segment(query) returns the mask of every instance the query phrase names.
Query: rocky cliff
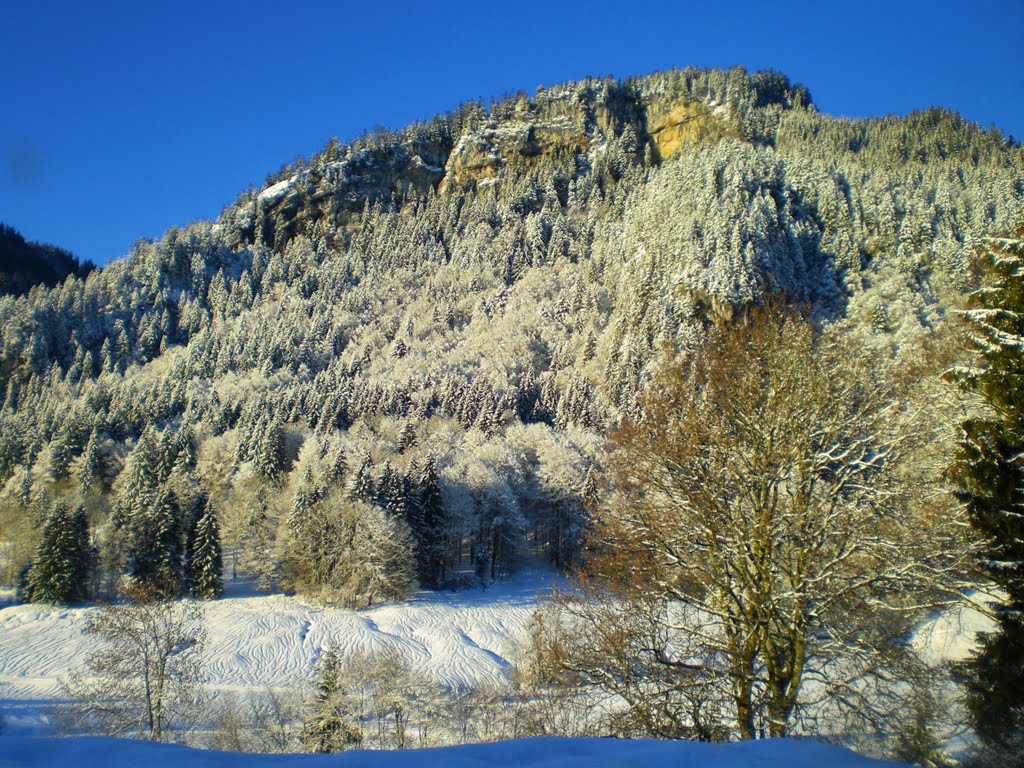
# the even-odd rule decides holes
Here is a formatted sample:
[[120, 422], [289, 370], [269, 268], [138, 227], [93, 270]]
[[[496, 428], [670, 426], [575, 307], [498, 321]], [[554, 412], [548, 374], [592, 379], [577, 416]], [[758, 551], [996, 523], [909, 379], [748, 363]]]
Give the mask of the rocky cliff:
[[368, 204], [392, 207], [411, 196], [457, 194], [460, 190], [498, 185], [508, 175], [535, 168], [543, 159], [551, 159], [585, 173], [603, 153], [614, 152], [623, 164], [657, 164], [703, 141], [741, 133], [734, 109], [718, 102], [713, 94], [694, 94], [679, 88], [655, 90], [592, 80], [553, 89], [540, 89], [532, 99], [522, 94], [501, 101], [488, 109], [468, 107], [449, 117], [446, 124], [421, 125], [397, 134], [379, 134], [366, 137], [341, 150], [334, 147], [236, 204], [229, 214], [242, 243], [260, 241], [277, 248], [296, 234], [312, 236], [341, 229]]

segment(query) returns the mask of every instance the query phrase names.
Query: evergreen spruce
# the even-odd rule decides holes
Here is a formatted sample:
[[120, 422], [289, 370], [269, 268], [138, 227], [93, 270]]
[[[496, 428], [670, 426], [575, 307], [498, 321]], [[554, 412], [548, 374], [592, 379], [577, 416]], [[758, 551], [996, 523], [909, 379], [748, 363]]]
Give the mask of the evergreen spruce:
[[190, 592], [193, 597], [201, 599], [214, 599], [223, 594], [222, 567], [223, 568], [219, 526], [216, 511], [211, 501], [207, 501], [203, 511], [196, 521], [190, 533], [187, 551], [187, 576]]
[[276, 418], [266, 423], [259, 437], [254, 458], [255, 469], [264, 477], [273, 481], [278, 479], [285, 470], [285, 447], [283, 430], [280, 423]]
[[988, 255], [989, 284], [973, 294], [972, 305], [963, 314], [972, 331], [972, 342], [982, 363], [977, 368], [956, 370], [953, 375], [964, 390], [979, 395], [988, 406], [988, 413], [962, 422], [963, 437], [952, 475], [958, 497], [967, 505], [973, 527], [986, 543], [979, 564], [986, 575], [1008, 598], [994, 606], [997, 629], [981, 637], [979, 652], [960, 669], [975, 730], [988, 748], [1007, 749], [1024, 734], [1024, 518], [1020, 511], [1024, 502], [1024, 301], [1024, 244], [1019, 239], [995, 241]]
[[446, 541], [443, 528], [445, 520], [445, 510], [439, 486], [435, 464], [432, 458], [428, 458], [417, 477], [418, 493], [408, 508], [409, 526], [416, 540], [418, 560], [418, 573], [421, 583], [431, 587], [440, 587], [444, 582], [446, 567]]
[[349, 485], [349, 496], [354, 499], [369, 501], [373, 500], [376, 492], [374, 481], [372, 475], [372, 459], [369, 453], [365, 453], [362, 461], [353, 475]]
[[90, 546], [88, 522], [82, 507], [72, 514], [64, 504], [57, 504], [44, 527], [42, 540], [37, 550], [27, 577], [24, 596], [28, 601], [59, 604], [68, 604], [82, 601], [87, 597], [93, 558]]
[[102, 479], [102, 458], [100, 452], [97, 432], [93, 430], [85, 449], [79, 466], [78, 477], [80, 489], [85, 492], [98, 480]]
[[320, 753], [333, 753], [349, 747], [358, 746], [362, 740], [362, 735], [345, 716], [345, 711], [342, 705], [341, 672], [340, 662], [334, 650], [326, 649], [317, 662], [312, 710], [304, 720], [303, 735], [304, 746], [307, 752]]
[[132, 527], [151, 505], [156, 497], [159, 480], [158, 434], [154, 428], [147, 426], [140, 436], [132, 452], [128, 457], [122, 474], [121, 487], [117, 503], [116, 520], [119, 525]]
[[180, 590], [183, 578], [184, 558], [182, 529], [179, 511], [172, 492], [166, 489], [161, 491], [155, 502], [138, 516], [129, 530], [131, 575], [141, 583], [164, 593], [177, 594]]

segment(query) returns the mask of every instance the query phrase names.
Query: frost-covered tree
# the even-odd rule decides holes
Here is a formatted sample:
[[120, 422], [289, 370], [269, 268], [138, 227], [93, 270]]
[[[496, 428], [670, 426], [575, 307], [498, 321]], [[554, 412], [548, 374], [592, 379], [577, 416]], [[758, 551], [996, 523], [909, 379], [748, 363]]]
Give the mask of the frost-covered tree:
[[1024, 337], [1024, 244], [1020, 230], [1016, 238], [990, 241], [983, 287], [972, 294], [969, 308], [963, 312], [978, 359], [974, 367], [956, 369], [950, 373], [963, 389], [981, 399], [985, 411], [962, 422], [963, 435], [959, 454], [950, 474], [959, 498], [964, 502], [973, 528], [982, 538], [984, 548], [977, 563], [986, 577], [1006, 596], [993, 603], [997, 629], [980, 637], [980, 650], [959, 670], [967, 691], [967, 703], [975, 729], [988, 749], [1019, 751], [1024, 737], [1024, 518], [1019, 511], [1024, 500]]
[[447, 544], [445, 533], [445, 508], [438, 484], [436, 469], [432, 456], [427, 458], [414, 479], [417, 491], [409, 507], [409, 527], [416, 541], [416, 551], [418, 558], [418, 572], [420, 580], [427, 585], [435, 587], [440, 586], [444, 580], [446, 564]]
[[23, 596], [27, 601], [44, 603], [67, 604], [79, 602], [89, 596], [90, 576], [94, 563], [89, 527], [84, 510], [80, 507], [73, 513], [62, 503], [58, 502], [44, 526], [41, 540], [27, 575]]
[[157, 741], [167, 738], [172, 729], [180, 732], [194, 726], [201, 712], [197, 702], [197, 685], [202, 681], [201, 658], [206, 635], [202, 610], [197, 603], [168, 597], [170, 590], [136, 582], [124, 585], [122, 592], [123, 602], [104, 605], [89, 617], [84, 632], [97, 638], [103, 644], [68, 680], [65, 690], [72, 702], [67, 707], [67, 713], [74, 724], [114, 736], [135, 736]]
[[175, 596], [181, 588], [184, 572], [184, 533], [178, 507], [172, 491], [165, 489], [155, 499], [152, 504], [135, 516], [127, 530], [129, 545], [129, 567], [131, 575], [138, 581], [154, 589], [170, 589]]
[[103, 458], [100, 448], [100, 441], [97, 432], [93, 429], [82, 455], [77, 469], [78, 483], [83, 492], [87, 491], [94, 483], [103, 481], [103, 473], [104, 469]]
[[[942, 601], [964, 577], [967, 553], [960, 541], [962, 522], [952, 510], [917, 502], [930, 496], [907, 463], [916, 444], [929, 437], [916, 433], [923, 421], [904, 403], [899, 389], [869, 371], [849, 345], [818, 335], [809, 323], [785, 311], [759, 309], [720, 330], [709, 345], [665, 368], [644, 401], [641, 419], [624, 423], [612, 437], [607, 467], [608, 496], [598, 508], [580, 590], [563, 597], [565, 623], [557, 624], [549, 649], [558, 665], [611, 693], [622, 675], [641, 676], [632, 696], [640, 704], [646, 689], [653, 707], [668, 688], [705, 686], [704, 703], [727, 691], [730, 718], [742, 738], [753, 738], [761, 726], [774, 736], [787, 735], [804, 714], [884, 717], [899, 709], [900, 684], [919, 667], [903, 641], [921, 606]], [[632, 622], [644, 628], [647, 642], [636, 648], [630, 632], [615, 631]], [[608, 610], [642, 608], [639, 616], [609, 623]], [[622, 641], [598, 652], [585, 637]]]
[[141, 434], [126, 462], [119, 480], [120, 490], [117, 504], [119, 521], [130, 525], [133, 519], [139, 515], [155, 500], [160, 481], [159, 477], [161, 460], [159, 446], [159, 438], [155, 429], [149, 426]]
[[304, 504], [295, 510], [288, 522], [287, 533], [280, 541], [283, 580], [286, 588], [316, 597], [326, 602], [361, 607], [380, 601], [399, 600], [409, 597], [417, 586], [415, 542], [405, 521], [391, 517], [378, 507], [347, 497], [337, 490], [320, 500]]
[[321, 653], [314, 670], [313, 699], [310, 709], [303, 722], [303, 745], [306, 752], [321, 753], [331, 753], [360, 746], [363, 736], [346, 708], [345, 695], [341, 675], [341, 665], [337, 655], [333, 649], [328, 648]]
[[198, 599], [212, 599], [218, 597], [223, 593], [222, 560], [220, 533], [216, 510], [212, 502], [207, 499], [202, 512], [192, 526], [187, 544], [186, 576], [189, 594]]

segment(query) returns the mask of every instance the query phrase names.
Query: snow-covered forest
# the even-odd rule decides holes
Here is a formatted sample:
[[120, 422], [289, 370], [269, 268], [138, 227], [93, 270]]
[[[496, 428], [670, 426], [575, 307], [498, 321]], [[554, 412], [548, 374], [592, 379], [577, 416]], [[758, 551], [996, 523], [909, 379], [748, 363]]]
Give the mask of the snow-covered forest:
[[87, 275], [0, 299], [0, 582], [39, 602], [73, 602], [110, 597], [124, 573], [174, 592], [215, 598], [224, 573], [326, 604], [358, 608], [406, 598], [417, 589], [488, 585], [543, 557], [560, 570], [578, 564], [586, 523], [604, 495], [605, 439], [623, 420], [637, 416], [665, 366], [700, 350], [716, 329], [767, 302], [797, 305], [815, 327], [870, 359], [875, 375], [927, 410], [933, 450], [916, 453], [916, 480], [936, 474], [952, 439], [957, 404], [937, 376], [961, 357], [950, 316], [979, 281], [974, 257], [986, 237], [1016, 229], [1024, 211], [1024, 150], [994, 129], [987, 131], [943, 109], [865, 121], [819, 115], [809, 92], [776, 72], [675, 70], [626, 81], [592, 79], [474, 104], [396, 132], [377, 131], [290, 164], [239, 196], [215, 221], [186, 224]]
[[[402, 595], [411, 576], [433, 586], [501, 576], [529, 551], [543, 551], [559, 566], [573, 560], [602, 439], [617, 419], [630, 413], [659, 361], [701, 342], [704, 325], [774, 293], [811, 304], [824, 322], [842, 323], [877, 349], [878, 365], [914, 370], [943, 329], [948, 310], [972, 284], [971, 255], [984, 236], [1013, 227], [1024, 208], [1024, 152], [1003, 138], [937, 109], [902, 119], [838, 120], [817, 115], [806, 92], [775, 74], [687, 70], [623, 82], [586, 81], [460, 109], [397, 133], [375, 133], [292, 164], [242, 196], [215, 221], [189, 224], [83, 278], [0, 301], [3, 400], [0, 433], [4, 583], [18, 583], [55, 505], [83, 506], [101, 565], [89, 594], [103, 594], [124, 568], [145, 568], [136, 534], [163, 514], [173, 562], [184, 562], [187, 532], [208, 504], [218, 517], [230, 569], [258, 573], [268, 589], [300, 589], [355, 603]], [[327, 568], [311, 529], [330, 525], [341, 536], [354, 536], [353, 519], [368, 540], [416, 544], [415, 572], [381, 587], [346, 583], [353, 562]], [[329, 520], [332, 496], [351, 500], [343, 520]]]

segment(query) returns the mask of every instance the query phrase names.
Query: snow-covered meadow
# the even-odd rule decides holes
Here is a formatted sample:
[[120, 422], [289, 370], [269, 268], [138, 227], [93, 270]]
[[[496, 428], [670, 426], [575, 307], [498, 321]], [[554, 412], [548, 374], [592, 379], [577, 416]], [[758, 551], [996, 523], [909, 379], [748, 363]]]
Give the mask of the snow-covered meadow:
[[330, 755], [257, 755], [195, 750], [183, 746], [99, 738], [69, 740], [16, 738], [0, 740], [0, 767], [19, 768], [26, 766], [62, 768], [72, 763], [79, 768], [115, 768], [144, 765], [155, 768], [312, 768], [319, 766], [338, 766], [342, 768], [480, 768], [484, 766], [505, 766], [519, 768], [662, 768], [669, 765], [678, 768], [819, 768], [882, 768], [899, 764], [865, 758], [842, 748], [810, 740], [766, 740], [725, 744], [644, 740], [539, 738], [399, 752], [365, 751], [359, 750]]
[[[215, 693], [264, 688], [295, 689], [305, 686], [323, 649], [333, 648], [343, 660], [362, 653], [394, 652], [441, 685], [457, 688], [507, 681], [534, 608], [557, 577], [550, 573], [530, 572], [488, 588], [453, 592], [421, 592], [410, 601], [358, 611], [325, 608], [284, 595], [261, 596], [246, 592], [245, 584], [230, 583], [228, 596], [205, 604], [206, 642], [204, 660], [207, 686]], [[48, 738], [47, 708], [60, 695], [60, 681], [99, 646], [96, 638], [81, 632], [90, 613], [98, 609], [9, 604], [0, 609], [0, 715], [7, 723], [6, 733], [0, 736], [0, 766], [55, 765], [65, 760], [69, 745]], [[709, 746], [576, 739], [572, 740], [527, 740], [504, 745], [444, 750], [416, 750], [418, 765], [516, 764], [526, 766], [675, 764], [730, 767], [745, 765], [801, 765], [868, 766], [876, 763], [810, 740], [779, 746], [765, 744]], [[102, 759], [110, 767], [109, 754], [115, 750], [123, 764], [232, 766], [240, 759], [229, 754], [97, 739], [77, 740], [76, 761], [85, 767]], [[966, 607], [938, 614], [920, 625], [912, 644], [930, 662], [962, 658], [973, 648], [975, 632], [988, 628], [988, 620], [978, 611]], [[409, 760], [398, 755], [363, 752], [332, 758], [346, 765], [392, 765], [388, 760]], [[276, 764], [285, 757], [259, 757], [256, 764]]]
[[[244, 585], [229, 585], [229, 596], [205, 604], [205, 627], [208, 635], [204, 653], [206, 682], [212, 690], [304, 686], [322, 649], [333, 648], [343, 660], [356, 654], [395, 651], [415, 668], [446, 686], [459, 687], [502, 682], [510, 672], [516, 648], [539, 596], [547, 592], [556, 576], [532, 572], [487, 588], [453, 592], [422, 592], [406, 603], [379, 606], [363, 611], [323, 608], [293, 597], [244, 595]], [[81, 632], [93, 608], [62, 608], [27, 603], [0, 608], [0, 710], [9, 721], [38, 731], [42, 708], [57, 697], [61, 680], [100, 646], [97, 638]]]

